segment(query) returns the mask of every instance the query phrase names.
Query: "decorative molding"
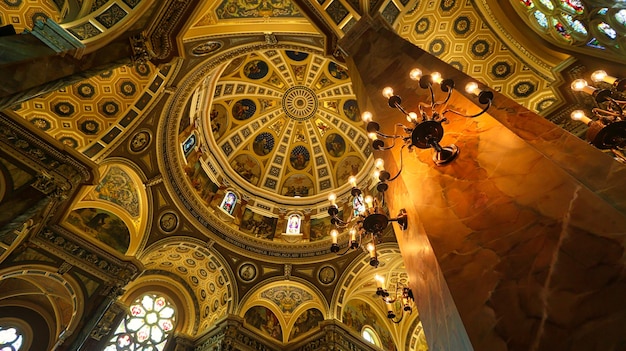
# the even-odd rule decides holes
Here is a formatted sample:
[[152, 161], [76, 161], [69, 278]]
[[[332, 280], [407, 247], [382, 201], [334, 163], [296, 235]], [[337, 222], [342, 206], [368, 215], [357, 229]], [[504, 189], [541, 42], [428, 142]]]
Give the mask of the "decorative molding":
[[65, 53], [72, 52], [73, 56], [79, 59], [81, 58], [85, 48], [84, 44], [51, 19], [49, 18], [44, 21], [38, 20], [34, 23], [34, 28], [29, 32], [57, 53]]

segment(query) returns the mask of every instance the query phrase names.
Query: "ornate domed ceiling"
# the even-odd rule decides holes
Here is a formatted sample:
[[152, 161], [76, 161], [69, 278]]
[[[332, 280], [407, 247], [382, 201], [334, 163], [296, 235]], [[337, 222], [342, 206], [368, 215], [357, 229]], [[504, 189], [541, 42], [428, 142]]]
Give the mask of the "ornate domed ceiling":
[[[351, 186], [348, 182], [349, 176], [356, 176], [359, 181], [366, 182], [372, 164], [371, 151], [346, 67], [323, 56], [319, 51], [307, 47], [288, 45], [275, 45], [262, 49], [205, 61], [190, 73], [171, 101], [173, 107], [168, 116], [180, 115], [179, 124], [166, 127], [167, 155], [181, 167], [163, 167], [179, 171], [171, 179], [184, 204], [200, 222], [222, 234], [225, 240], [254, 247], [290, 243], [293, 252], [316, 251], [315, 255], [328, 252], [330, 224], [326, 209], [330, 192], [347, 195]], [[285, 234], [288, 217], [294, 213], [301, 217], [304, 228], [295, 236]], [[237, 203], [227, 204], [227, 197], [231, 192]], [[170, 129], [178, 126], [177, 138], [173, 138]], [[218, 221], [205, 219], [218, 216]], [[311, 241], [320, 241], [312, 246]]]

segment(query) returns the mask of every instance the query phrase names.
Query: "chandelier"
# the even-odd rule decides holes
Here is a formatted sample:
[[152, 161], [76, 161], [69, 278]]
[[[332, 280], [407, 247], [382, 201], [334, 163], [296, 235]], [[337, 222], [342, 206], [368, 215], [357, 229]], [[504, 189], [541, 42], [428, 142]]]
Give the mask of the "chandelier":
[[624, 109], [626, 106], [626, 97], [624, 93], [626, 90], [626, 79], [622, 79], [610, 76], [603, 70], [599, 70], [592, 73], [591, 79], [598, 87], [590, 86], [585, 79], [578, 79], [572, 82], [571, 86], [572, 90], [585, 93], [593, 97], [594, 105], [591, 111], [591, 117], [587, 116], [583, 110], [576, 110], [571, 113], [571, 118], [586, 124], [589, 128], [586, 133], [586, 138], [589, 143], [600, 149], [612, 151], [618, 161], [626, 164], [626, 158], [622, 152], [626, 146], [626, 115]]
[[412, 290], [407, 286], [406, 286], [399, 281], [397, 281], [393, 290], [394, 294], [393, 296], [385, 287], [385, 281], [383, 277], [377, 274], [376, 273], [375, 278], [377, 285], [376, 295], [382, 298], [387, 307], [387, 318], [395, 323], [399, 323], [402, 321], [404, 314], [411, 314], [414, 306], [414, 298]]
[[[337, 197], [333, 192], [329, 197], [330, 205], [327, 212], [331, 218], [331, 224], [335, 226], [330, 233], [332, 239], [331, 252], [343, 255], [349, 251], [361, 248], [369, 252], [369, 264], [377, 268], [379, 263], [376, 249], [376, 245], [381, 242], [384, 229], [392, 222], [397, 222], [402, 230], [406, 230], [408, 226], [407, 212], [402, 208], [396, 218], [388, 218], [385, 209], [384, 194], [388, 187], [389, 173], [382, 169], [383, 163], [382, 158], [375, 161], [376, 169], [375, 173], [380, 180], [376, 187], [378, 195], [366, 194], [357, 186], [356, 177], [350, 177], [349, 182], [352, 186], [350, 193], [352, 197], [351, 201], [352, 209], [349, 218], [344, 221], [340, 215], [340, 211], [336, 201]], [[339, 253], [340, 249], [338, 242], [339, 230], [349, 229], [350, 239], [347, 248], [343, 253]]]
[[[436, 72], [424, 75], [420, 69], [416, 68], [409, 72], [410, 79], [419, 82], [420, 88], [429, 90], [430, 96], [430, 103], [420, 102], [417, 106], [417, 112], [408, 112], [402, 105], [402, 100], [400, 96], [396, 95], [391, 87], [384, 88], [382, 92], [384, 97], [388, 99], [388, 105], [398, 110], [406, 116], [409, 126], [399, 123], [395, 125], [393, 134], [385, 134], [381, 132], [379, 123], [373, 121], [372, 113], [365, 111], [362, 116], [363, 121], [367, 123], [368, 136], [373, 140], [372, 145], [373, 149], [383, 151], [392, 149], [396, 144], [397, 139], [402, 139], [402, 149], [408, 145], [409, 150], [415, 147], [422, 149], [432, 148], [434, 152], [433, 159], [434, 163], [439, 166], [445, 165], [453, 161], [459, 153], [459, 148], [453, 144], [441, 147], [440, 142], [444, 135], [443, 123], [447, 123], [446, 114], [450, 113], [465, 117], [472, 118], [482, 115], [490, 108], [494, 96], [493, 92], [480, 90], [476, 82], [469, 82], [465, 88], [466, 92], [477, 96], [479, 103], [486, 106], [476, 114], [470, 115], [446, 108], [455, 86], [453, 79], [443, 79], [440, 73]], [[436, 100], [433, 85], [439, 85], [441, 90], [447, 94], [443, 100]], [[391, 145], [385, 145], [385, 139], [391, 139]], [[399, 127], [404, 134], [398, 133]]]

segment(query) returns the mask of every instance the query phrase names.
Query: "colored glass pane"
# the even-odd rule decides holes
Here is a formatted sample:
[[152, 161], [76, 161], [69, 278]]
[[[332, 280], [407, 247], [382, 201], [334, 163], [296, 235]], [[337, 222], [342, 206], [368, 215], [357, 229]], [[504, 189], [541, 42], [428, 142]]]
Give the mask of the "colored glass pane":
[[573, 16], [566, 14], [562, 14], [562, 16], [564, 20], [570, 28], [576, 32], [580, 33], [584, 35], [587, 35], [587, 31], [584, 25], [578, 20], [574, 20]]
[[550, 0], [540, 0], [540, 1], [544, 6], [550, 10], [553, 10], [554, 8], [554, 6]]
[[605, 47], [601, 45], [597, 39], [598, 38], [592, 38], [586, 45], [593, 48], [600, 49], [605, 49]]
[[169, 335], [174, 328], [175, 316], [174, 310], [170, 302], [163, 297], [152, 294], [148, 294], [136, 300], [130, 308], [129, 313], [119, 325], [111, 339], [109, 341], [104, 350], [109, 351], [150, 350], [158, 351], [162, 351], [167, 341]]
[[13, 327], [8, 327], [0, 326], [0, 351], [19, 351], [23, 343], [23, 337], [17, 329]]
[[574, 11], [578, 14], [582, 14], [584, 11], [584, 4], [579, 0], [561, 0], [561, 5], [562, 7], [570, 9]]
[[617, 32], [608, 24], [604, 22], [601, 22], [598, 26], [599, 31], [606, 35], [608, 38], [613, 40], [616, 39], [617, 35]]
[[600, 15], [604, 15], [608, 12], [608, 8], [604, 8], [600, 9], [597, 13]]
[[533, 8], [534, 6], [533, 1], [531, 0], [519, 0], [528, 8]]
[[615, 14], [615, 19], [621, 24], [626, 26], [626, 9], [622, 9]]
[[548, 21], [546, 15], [539, 11], [535, 11], [534, 14], [534, 16], [537, 21], [537, 22], [542, 28], [547, 29], [548, 27]]
[[560, 35], [564, 38], [568, 40], [572, 39], [571, 38], [571, 35], [567, 30], [562, 23], [555, 19], [553, 19], [553, 26]]

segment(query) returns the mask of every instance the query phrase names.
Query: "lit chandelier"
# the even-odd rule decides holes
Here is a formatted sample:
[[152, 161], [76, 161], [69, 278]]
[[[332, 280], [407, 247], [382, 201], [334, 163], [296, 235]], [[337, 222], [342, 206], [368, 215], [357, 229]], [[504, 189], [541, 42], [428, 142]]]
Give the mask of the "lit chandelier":
[[382, 239], [384, 229], [388, 226], [390, 222], [397, 222], [402, 230], [406, 230], [408, 226], [408, 220], [406, 211], [402, 208], [396, 218], [389, 218], [384, 210], [384, 192], [389, 188], [385, 181], [390, 180], [389, 173], [382, 169], [383, 163], [382, 159], [378, 159], [375, 163], [377, 169], [376, 173], [381, 181], [376, 186], [379, 196], [375, 197], [370, 194], [364, 196], [364, 192], [357, 185], [356, 178], [353, 176], [348, 179], [352, 187], [351, 191], [352, 201], [352, 210], [349, 218], [345, 221], [339, 216], [340, 212], [336, 202], [337, 199], [335, 194], [330, 194], [329, 198], [330, 204], [328, 212], [331, 218], [331, 222], [336, 228], [331, 230], [330, 234], [332, 238], [331, 252], [335, 253], [339, 253], [340, 249], [338, 242], [339, 230], [344, 230], [349, 228], [350, 240], [346, 250], [339, 255], [345, 255], [348, 251], [362, 248], [368, 251], [370, 255], [369, 264], [374, 267], [377, 267], [379, 263], [376, 248], [376, 244], [380, 243]]
[[587, 81], [583, 79], [578, 79], [572, 82], [571, 88], [575, 91], [579, 91], [591, 95], [594, 99], [594, 106], [591, 110], [592, 114], [592, 118], [588, 117], [583, 110], [576, 110], [571, 113], [571, 119], [586, 123], [589, 127], [586, 133], [586, 140], [599, 149], [612, 150], [617, 160], [626, 163], [626, 157], [621, 153], [626, 147], [626, 115], [624, 109], [626, 106], [626, 100], [624, 94], [626, 87], [626, 79], [622, 79], [610, 76], [603, 70], [599, 70], [594, 72], [591, 76], [591, 80], [599, 86], [604, 85], [609, 88], [598, 88], [588, 85]]
[[382, 298], [387, 307], [387, 318], [395, 323], [400, 323], [406, 313], [411, 314], [414, 306], [414, 298], [412, 290], [407, 286], [403, 285], [399, 280], [396, 284], [395, 287], [392, 291], [396, 290], [393, 296], [390, 293], [385, 287], [385, 281], [383, 277], [377, 274], [376, 273], [375, 278], [377, 285], [376, 295]]
[[[437, 165], [446, 165], [455, 159], [459, 152], [458, 146], [452, 144], [444, 147], [439, 144], [444, 134], [442, 123], [448, 122], [445, 116], [450, 113], [470, 118], [480, 116], [488, 110], [492, 103], [494, 95], [491, 91], [484, 91], [478, 88], [478, 84], [474, 82], [468, 83], [465, 88], [466, 92], [476, 95], [480, 104], [486, 105], [479, 113], [468, 115], [451, 109], [447, 109], [446, 106], [453, 92], [455, 84], [452, 79], [443, 79], [440, 73], [434, 72], [428, 75], [423, 75], [421, 69], [415, 68], [409, 74], [411, 79], [419, 82], [419, 86], [423, 89], [428, 89], [430, 93], [430, 103], [420, 102], [417, 107], [418, 112], [409, 112], [401, 105], [402, 101], [399, 95], [394, 95], [393, 89], [389, 87], [383, 88], [383, 94], [388, 100], [388, 105], [392, 108], [396, 108], [406, 116], [409, 126], [399, 123], [395, 125], [393, 135], [381, 133], [379, 123], [372, 121], [373, 115], [369, 112], [364, 112], [362, 116], [363, 121], [367, 123], [367, 130], [371, 139], [373, 149], [383, 151], [391, 149], [395, 146], [397, 139], [402, 139], [403, 143], [402, 148], [408, 146], [410, 151], [414, 146], [421, 149], [434, 148], [433, 162]], [[433, 86], [437, 84], [440, 85], [441, 90], [447, 94], [444, 100], [436, 101]], [[383, 139], [391, 139], [391, 145], [386, 146]], [[401, 128], [404, 134], [398, 134], [398, 128]]]

